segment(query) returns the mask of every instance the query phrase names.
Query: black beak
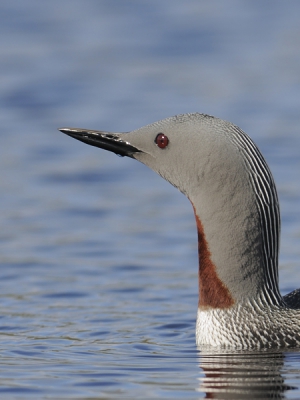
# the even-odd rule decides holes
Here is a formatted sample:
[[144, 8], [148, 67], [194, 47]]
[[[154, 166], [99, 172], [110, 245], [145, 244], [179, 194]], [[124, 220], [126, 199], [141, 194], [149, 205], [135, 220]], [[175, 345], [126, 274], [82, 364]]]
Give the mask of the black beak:
[[107, 132], [77, 128], [59, 128], [60, 131], [74, 138], [87, 144], [107, 150], [113, 152], [118, 155], [123, 156], [127, 156], [133, 158], [134, 153], [140, 152], [142, 151], [133, 146], [129, 143], [121, 139], [121, 135]]

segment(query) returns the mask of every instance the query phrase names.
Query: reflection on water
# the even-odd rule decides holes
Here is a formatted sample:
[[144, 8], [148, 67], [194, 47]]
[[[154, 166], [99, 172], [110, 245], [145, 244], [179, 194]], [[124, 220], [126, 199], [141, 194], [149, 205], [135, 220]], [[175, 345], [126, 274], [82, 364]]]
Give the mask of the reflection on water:
[[286, 384], [283, 369], [286, 356], [282, 351], [269, 350], [256, 352], [232, 351], [212, 352], [211, 350], [201, 351], [200, 366], [206, 376], [200, 379], [200, 383], [199, 392], [206, 392], [206, 398], [221, 399], [258, 399], [269, 398], [280, 399], [285, 398], [285, 392], [289, 390], [297, 389], [296, 386]]

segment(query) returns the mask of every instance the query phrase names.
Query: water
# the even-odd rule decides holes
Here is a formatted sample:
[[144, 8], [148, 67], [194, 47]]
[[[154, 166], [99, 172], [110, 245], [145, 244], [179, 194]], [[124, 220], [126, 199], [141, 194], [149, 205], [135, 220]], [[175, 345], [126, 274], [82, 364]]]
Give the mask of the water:
[[196, 348], [194, 335], [197, 300], [197, 263], [196, 230], [190, 204], [181, 194], [141, 164], [79, 143], [55, 130], [61, 126], [76, 126], [113, 131], [127, 131], [178, 113], [201, 111], [235, 122], [254, 138], [269, 163], [278, 186], [283, 222], [280, 263], [280, 284], [283, 294], [300, 286], [299, 259], [300, 218], [299, 133], [300, 3], [290, 0], [288, 8], [283, 2], [220, 1], [202, 2], [197, 0], [177, 1], [60, 1], [43, 2], [25, 0], [21, 2], [2, 2], [0, 6], [0, 104], [1, 108], [0, 185], [0, 283], [1, 287], [0, 344], [0, 398], [205, 398], [300, 398], [300, 355], [298, 350], [263, 352], [214, 352]]

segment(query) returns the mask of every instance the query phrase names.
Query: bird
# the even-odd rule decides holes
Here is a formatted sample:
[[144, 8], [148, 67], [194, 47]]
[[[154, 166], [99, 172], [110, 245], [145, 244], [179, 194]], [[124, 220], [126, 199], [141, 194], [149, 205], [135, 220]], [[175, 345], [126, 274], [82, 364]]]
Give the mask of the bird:
[[198, 271], [199, 295], [196, 323], [196, 346], [244, 349], [254, 349], [296, 347], [300, 347], [300, 288], [284, 296], [279, 292], [278, 259], [280, 232], [280, 212], [277, 191], [272, 174], [262, 154], [252, 139], [237, 126], [227, 121], [203, 113], [188, 113], [170, 117], [129, 132], [118, 133], [67, 127], [58, 129], [63, 133], [87, 144], [107, 150], [121, 156], [127, 156], [143, 163], [181, 191], [191, 202], [195, 216], [198, 240], [199, 272]]

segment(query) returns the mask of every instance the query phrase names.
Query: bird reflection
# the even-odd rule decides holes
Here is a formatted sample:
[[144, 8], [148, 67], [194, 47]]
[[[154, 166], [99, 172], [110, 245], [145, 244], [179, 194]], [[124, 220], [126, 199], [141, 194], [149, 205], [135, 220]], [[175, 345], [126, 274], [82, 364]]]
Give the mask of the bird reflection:
[[297, 389], [297, 388], [286, 384], [282, 372], [282, 368], [284, 364], [285, 355], [282, 351], [272, 350], [268, 350], [256, 352], [234, 351], [219, 350], [215, 352], [210, 349], [199, 348], [200, 352], [200, 366], [206, 376], [200, 378], [200, 384], [199, 391], [206, 393], [206, 399], [283, 399], [287, 390]]

